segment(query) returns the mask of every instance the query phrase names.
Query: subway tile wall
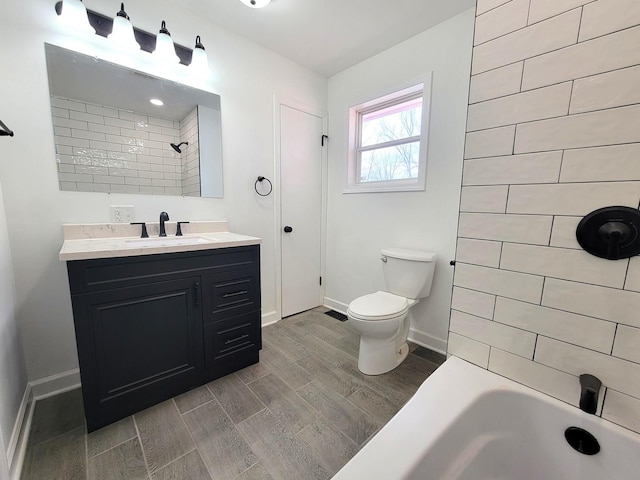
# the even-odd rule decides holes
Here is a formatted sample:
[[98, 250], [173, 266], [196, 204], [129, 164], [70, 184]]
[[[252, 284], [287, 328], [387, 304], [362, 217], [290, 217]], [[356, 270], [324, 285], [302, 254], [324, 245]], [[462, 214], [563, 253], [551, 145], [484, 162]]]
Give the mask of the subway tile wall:
[[[60, 190], [118, 193], [136, 193], [170, 195], [199, 194], [197, 108], [180, 122], [87, 103], [77, 100], [51, 96], [51, 101]], [[190, 170], [198, 169], [198, 184], [190, 183], [186, 194], [183, 190], [183, 160], [190, 163]], [[189, 150], [184, 149], [181, 156], [170, 147], [170, 143], [180, 143], [183, 133], [189, 135]], [[195, 168], [193, 159], [195, 151]]]
[[180, 122], [180, 136], [182, 140], [189, 142], [188, 147], [181, 153], [182, 166], [180, 177], [182, 183], [183, 195], [188, 196], [200, 196], [200, 179], [199, 156], [199, 145], [198, 112], [197, 107]]
[[603, 381], [598, 415], [640, 433], [640, 258], [610, 261], [594, 257], [580, 249], [574, 234], [580, 218], [595, 209], [611, 205], [640, 206], [640, 0], [478, 0], [472, 70], [449, 344], [449, 353], [577, 406], [579, 401], [579, 374], [592, 373]]

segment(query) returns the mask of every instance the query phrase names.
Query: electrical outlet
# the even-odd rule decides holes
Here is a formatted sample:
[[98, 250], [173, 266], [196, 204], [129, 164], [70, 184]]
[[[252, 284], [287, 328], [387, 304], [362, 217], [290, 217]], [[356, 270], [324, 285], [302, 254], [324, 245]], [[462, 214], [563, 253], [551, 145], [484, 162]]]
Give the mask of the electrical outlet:
[[134, 217], [134, 205], [110, 205], [111, 217], [111, 221], [114, 223], [129, 223], [133, 221]]

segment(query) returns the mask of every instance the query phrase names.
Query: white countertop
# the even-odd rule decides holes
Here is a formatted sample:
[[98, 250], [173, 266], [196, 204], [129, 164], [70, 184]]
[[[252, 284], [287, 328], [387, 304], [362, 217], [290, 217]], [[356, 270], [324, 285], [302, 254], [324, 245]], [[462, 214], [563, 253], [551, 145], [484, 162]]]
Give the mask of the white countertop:
[[166, 222], [167, 237], [158, 237], [158, 223], [147, 223], [149, 236], [148, 240], [140, 238], [141, 227], [137, 225], [119, 224], [63, 224], [65, 240], [59, 254], [59, 260], [65, 261], [145, 255], [193, 251], [261, 244], [260, 238], [229, 232], [227, 222], [192, 222], [182, 225], [183, 236], [179, 237], [175, 236], [176, 222]]

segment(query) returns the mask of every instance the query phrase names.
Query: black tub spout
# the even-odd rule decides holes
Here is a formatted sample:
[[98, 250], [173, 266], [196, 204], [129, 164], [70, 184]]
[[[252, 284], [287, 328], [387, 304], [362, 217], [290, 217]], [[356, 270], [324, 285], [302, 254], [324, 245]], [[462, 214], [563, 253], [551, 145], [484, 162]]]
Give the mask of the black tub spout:
[[580, 409], [590, 414], [595, 414], [597, 410], [598, 400], [598, 396], [602, 383], [599, 379], [592, 375], [588, 374], [580, 374], [581, 393], [579, 405]]

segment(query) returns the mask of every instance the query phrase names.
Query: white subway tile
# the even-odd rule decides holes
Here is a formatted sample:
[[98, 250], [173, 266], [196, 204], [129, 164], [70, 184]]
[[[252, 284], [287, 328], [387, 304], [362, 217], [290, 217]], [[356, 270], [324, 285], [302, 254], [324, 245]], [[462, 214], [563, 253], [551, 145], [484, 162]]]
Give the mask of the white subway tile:
[[125, 185], [111, 185], [110, 189], [112, 193], [127, 193], [127, 186]]
[[58, 136], [54, 136], [54, 140], [56, 145], [68, 146], [79, 147], [89, 147], [90, 141], [85, 139], [81, 139], [69, 137]]
[[450, 330], [458, 334], [475, 340], [530, 359], [533, 357], [536, 341], [536, 335], [519, 329], [454, 310], [451, 311]]
[[148, 123], [148, 117], [144, 115], [138, 114], [133, 112], [129, 112], [121, 110], [119, 110], [119, 118], [122, 120], [138, 123], [138, 122], [143, 124]]
[[496, 299], [495, 295], [492, 295], [476, 291], [458, 287], [454, 287], [452, 299], [452, 309], [484, 318], [489, 319], [493, 319], [494, 308]]
[[145, 155], [149, 155], [150, 150], [148, 149], [150, 148], [134, 145], [121, 145], [121, 151], [125, 153], [141, 154]]
[[99, 149], [109, 151], [116, 151], [120, 150], [122, 146], [116, 143], [109, 142], [105, 142], [93, 140], [90, 140], [90, 147], [93, 149]]
[[483, 214], [477, 213], [460, 213], [458, 237], [512, 242], [542, 245], [548, 245], [551, 231], [552, 216]]
[[75, 168], [75, 173], [82, 173], [100, 175], [108, 175], [108, 168], [90, 165], [75, 165], [74, 170]]
[[86, 122], [58, 117], [53, 117], [52, 121], [54, 126], [73, 128], [87, 130], [88, 128]]
[[59, 187], [61, 191], [76, 191], [78, 190], [76, 182], [59, 182]]
[[486, 369], [488, 365], [489, 358], [490, 346], [486, 344], [478, 342], [450, 331], [449, 335], [447, 349], [447, 353], [458, 357]]
[[73, 153], [73, 148], [72, 146], [68, 146], [56, 145], [56, 153], [62, 155], [72, 155]]
[[464, 160], [463, 185], [490, 185], [515, 184], [555, 183], [558, 179], [562, 160], [562, 151], [506, 156]]
[[125, 184], [130, 185], [146, 185], [150, 186], [152, 184], [152, 180], [151, 179], [132, 177], [125, 177]]
[[470, 105], [468, 110], [467, 131], [481, 130], [496, 127], [568, 115], [569, 104], [572, 88], [572, 82], [566, 82], [561, 84], [512, 95]]
[[640, 2], [637, 0], [601, 0], [585, 5], [582, 16], [579, 39], [581, 42], [592, 38], [604, 35], [620, 30], [640, 24]]
[[472, 74], [476, 74], [548, 52], [576, 43], [581, 12], [579, 8], [516, 31], [478, 46], [474, 48], [472, 67]]
[[529, 24], [536, 23], [540, 21], [555, 16], [595, 0], [531, 0], [529, 16]]
[[64, 182], [92, 182], [94, 177], [90, 174], [63, 173], [59, 173], [58, 176], [59, 181]]
[[516, 93], [520, 91], [524, 61], [522, 61], [480, 74], [471, 77], [469, 97], [469, 103], [471, 104]]
[[576, 376], [585, 373], [593, 374], [602, 381], [603, 385], [636, 397], [640, 397], [640, 365], [587, 349], [575, 346], [542, 336], [538, 340], [535, 355], [535, 361]]
[[164, 178], [165, 173], [161, 172], [147, 171], [142, 171], [138, 172], [140, 177], [143, 178], [149, 178], [153, 179], [155, 178], [159, 179]]
[[51, 106], [55, 107], [62, 108], [69, 110], [82, 112], [86, 111], [86, 105], [83, 103], [59, 97], [50, 96], [50, 100]]
[[[113, 167], [108, 169], [109, 170], [108, 174], [113, 176], [130, 177], [143, 177], [142, 173], [149, 173], [147, 172], [140, 172], [137, 170], [122, 168]], [[124, 183], [124, 180], [120, 183]], [[148, 176], [144, 178], [149, 178]]]
[[508, 185], [500, 185], [498, 186], [466, 186], [462, 188], [460, 207], [460, 212], [474, 212], [497, 213], [505, 213], [508, 190]]
[[154, 125], [166, 128], [172, 129], [174, 128], [174, 124], [171, 120], [167, 120], [155, 117], [149, 117], [148, 122], [149, 125]]
[[107, 175], [94, 175], [94, 183], [117, 184], [123, 184], [126, 182], [125, 181], [124, 177], [115, 176]]
[[111, 184], [108, 184], [96, 183], [94, 178], [94, 184], [93, 191], [96, 192], [100, 192], [107, 193], [111, 192]]
[[576, 80], [574, 84], [570, 109], [570, 113], [579, 113], [640, 103], [640, 89], [637, 88], [640, 83], [640, 66], [635, 66]]
[[104, 117], [100, 115], [88, 114], [89, 113], [70, 111], [70, 117], [71, 119], [100, 124], [104, 124]]
[[637, 413], [640, 412], [640, 400], [638, 399], [609, 388], [607, 391], [602, 413], [602, 418], [622, 426], [636, 432], [640, 432], [640, 415]]
[[162, 127], [162, 134], [167, 135], [179, 137], [180, 135], [180, 131], [177, 129], [165, 127]]
[[614, 356], [640, 364], [640, 328], [635, 328], [623, 325], [618, 325], [612, 354]]
[[89, 182], [79, 182], [75, 185], [77, 185], [76, 189], [77, 191], [90, 192], [95, 192], [95, 186], [97, 185], [92, 182], [88, 183]]
[[144, 140], [144, 145], [149, 148], [152, 149], [164, 149], [166, 145], [162, 143], [164, 142], [149, 140]]
[[616, 324], [611, 322], [509, 299], [498, 297], [496, 301], [494, 321], [563, 341], [609, 354], [612, 347], [616, 330]]
[[458, 238], [456, 253], [456, 261], [472, 264], [493, 267], [497, 268], [499, 265], [502, 243], [497, 241], [491, 241], [463, 238]]
[[125, 185], [125, 193], [140, 193], [140, 186], [132, 185]]
[[550, 246], [555, 247], [578, 249], [582, 249], [577, 241], [576, 236], [576, 231], [578, 223], [582, 220], [583, 217], [567, 216], [554, 216], [550, 245]]
[[120, 134], [125, 137], [131, 137], [137, 139], [141, 139], [148, 140], [149, 138], [149, 133], [145, 131], [141, 130], [131, 129], [121, 128], [121, 130]]
[[596, 74], [635, 65], [640, 63], [640, 49], [636, 47], [640, 42], [640, 26], [601, 37], [526, 60], [524, 69], [522, 89], [527, 90]]
[[550, 277], [576, 281], [617, 288], [623, 288], [627, 267], [627, 261], [611, 261], [594, 256], [583, 250], [578, 250], [540, 246], [505, 243], [502, 250], [500, 268], [515, 271]]
[[517, 30], [526, 26], [527, 22], [529, 6], [529, 0], [513, 0], [476, 18], [474, 44], [477, 45]]
[[98, 115], [104, 117], [118, 118], [118, 110], [102, 106], [87, 104], [86, 109], [87, 113]]
[[543, 278], [531, 275], [460, 263], [456, 263], [454, 278], [454, 285], [461, 287], [488, 293], [538, 304], [542, 295]]
[[68, 127], [54, 126], [54, 135], [58, 136], [71, 137], [71, 128]]
[[106, 117], [104, 119], [104, 123], [107, 125], [114, 126], [122, 128], [126, 128], [131, 129], [135, 128], [135, 123], [131, 121], [118, 119], [114, 118]]
[[136, 155], [119, 152], [117, 152], [109, 151], [107, 154], [109, 159], [115, 160], [128, 161], [136, 161]]
[[157, 134], [161, 134], [162, 130], [162, 127], [157, 125], [151, 125], [143, 123], [137, 123], [133, 126], [136, 130], [145, 131], [151, 134], [152, 133]]
[[560, 371], [496, 348], [492, 348], [489, 361], [489, 370], [551, 396], [578, 407], [580, 395], [580, 386], [578, 377]]
[[510, 2], [512, 0], [477, 0], [477, 10], [476, 15], [480, 15], [486, 12], [506, 3]]
[[640, 293], [556, 279], [549, 278], [545, 280], [544, 292], [542, 298], [542, 305], [562, 310], [594, 317], [640, 328], [640, 317], [637, 313], [640, 309]]
[[633, 207], [637, 207], [640, 182], [604, 182], [598, 183], [539, 185], [512, 185], [510, 189], [507, 208], [508, 213], [551, 215], [579, 215], [583, 216], [596, 209], [609, 205], [625, 205]]
[[507, 126], [489, 130], [467, 133], [465, 147], [465, 158], [494, 157], [492, 156], [508, 155], [513, 153], [513, 147], [515, 130], [515, 126]]
[[68, 120], [70, 117], [69, 110], [67, 109], [55, 107], [52, 106], [51, 111], [52, 109], [52, 116], [55, 117], [67, 118]]
[[88, 123], [88, 130], [90, 131], [104, 133], [104, 134], [119, 135], [120, 133], [120, 128], [118, 127], [100, 124], [92, 123]]
[[636, 105], [574, 115], [522, 124], [517, 126], [514, 153], [524, 153], [597, 146], [640, 142], [640, 105]]
[[94, 132], [86, 130], [72, 129], [72, 136], [76, 138], [82, 138], [92, 140], [105, 141], [105, 133]]
[[71, 164], [63, 163], [58, 163], [58, 172], [67, 173], [76, 173], [75, 166]]
[[630, 259], [629, 267], [624, 289], [640, 292], [640, 256], [636, 256]]
[[179, 142], [179, 138], [167, 135], [156, 133], [150, 132], [148, 137], [150, 140], [167, 143], [166, 144]]
[[568, 150], [564, 154], [560, 178], [560, 182], [583, 182], [640, 180], [640, 164], [638, 160], [640, 156], [640, 143], [631, 144]]

